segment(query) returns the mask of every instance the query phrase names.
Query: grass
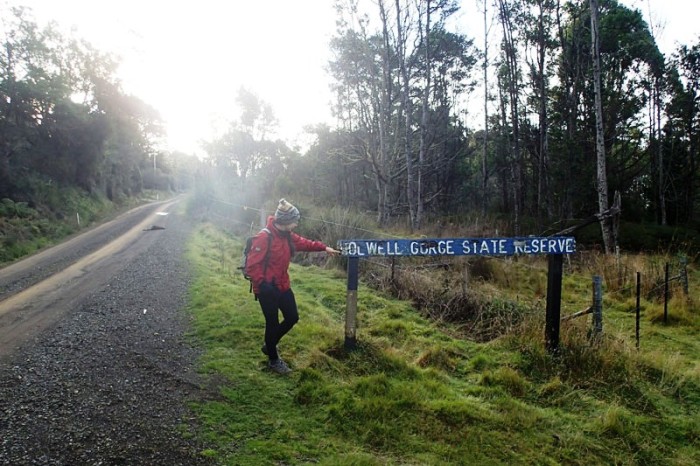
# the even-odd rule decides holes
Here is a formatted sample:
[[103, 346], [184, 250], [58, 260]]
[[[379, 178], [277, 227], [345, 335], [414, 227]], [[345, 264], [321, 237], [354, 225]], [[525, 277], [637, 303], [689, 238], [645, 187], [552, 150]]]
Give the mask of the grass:
[[[361, 284], [358, 296], [358, 349], [348, 353], [343, 347], [346, 284], [343, 272], [293, 264], [290, 270], [301, 321], [280, 343], [280, 351], [295, 371], [288, 377], [275, 376], [265, 369], [265, 356], [260, 352], [265, 322], [244, 278], [236, 271], [243, 243], [204, 223], [192, 238], [187, 252], [196, 277], [190, 292], [194, 339], [204, 350], [200, 370], [221, 383], [218, 399], [194, 403], [209, 449], [201, 453], [225, 465], [313, 464], [330, 465], [591, 464], [700, 464], [700, 382], [697, 304], [683, 303], [684, 317], [665, 325], [653, 317], [645, 317], [641, 352], [626, 338], [634, 329], [628, 302], [609, 297], [604, 338], [591, 342], [584, 320], [570, 321], [562, 326], [561, 354], [554, 356], [543, 351], [543, 313], [532, 312], [514, 321], [512, 330], [497, 339], [480, 343], [467, 339], [459, 326], [429, 318], [405, 301], [399, 301]], [[590, 279], [569, 271], [565, 284], [564, 306], [572, 313], [590, 304]], [[524, 284], [515, 292], [520, 303], [528, 296], [541, 300], [542, 279], [534, 276], [532, 263], [521, 269], [510, 263], [509, 281]], [[645, 302], [645, 316], [654, 315], [657, 302]], [[505, 290], [499, 297], [504, 304], [512, 299]], [[503, 312], [518, 312], [518, 306], [503, 306]], [[496, 277], [507, 275], [496, 268], [490, 274]], [[696, 273], [690, 283], [700, 282]]]

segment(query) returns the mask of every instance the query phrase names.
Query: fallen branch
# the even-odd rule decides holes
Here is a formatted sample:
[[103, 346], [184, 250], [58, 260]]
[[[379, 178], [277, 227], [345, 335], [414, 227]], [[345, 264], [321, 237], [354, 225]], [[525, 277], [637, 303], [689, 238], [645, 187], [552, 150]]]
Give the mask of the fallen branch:
[[618, 205], [614, 205], [614, 206], [605, 211], [601, 213], [595, 214], [583, 220], [578, 224], [565, 229], [553, 234], [548, 236], [564, 236], [572, 233], [580, 229], [593, 223], [599, 222], [605, 219], [609, 218], [613, 218], [619, 214], [621, 210]]
[[592, 306], [586, 309], [567, 316], [563, 316], [560, 321], [565, 321], [579, 317], [583, 315], [589, 314], [593, 312], [593, 308]]

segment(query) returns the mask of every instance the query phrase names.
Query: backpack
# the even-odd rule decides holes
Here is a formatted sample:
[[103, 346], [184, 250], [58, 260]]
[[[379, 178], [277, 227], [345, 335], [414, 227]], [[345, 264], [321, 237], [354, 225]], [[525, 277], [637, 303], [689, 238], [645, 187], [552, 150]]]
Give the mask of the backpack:
[[[250, 277], [247, 272], [247, 263], [248, 255], [252, 247], [254, 236], [247, 237], [245, 246], [243, 250], [243, 260], [242, 265], [238, 267], [241, 271], [245, 279], [251, 281], [250, 287], [252, 293], [252, 282]], [[264, 259], [264, 274], [266, 271], [271, 247], [272, 239], [272, 234], [266, 227], [261, 230], [262, 233], [264, 231], [267, 235], [268, 241], [266, 253]]]
[[[240, 269], [245, 279], [251, 282], [249, 292], [252, 292], [253, 287], [251, 278], [247, 272], [247, 263], [248, 255], [252, 247], [252, 243], [255, 236], [251, 236], [246, 239], [246, 243], [243, 252], [243, 264], [237, 269]], [[265, 256], [263, 260], [264, 264], [263, 275], [266, 274], [271, 249], [272, 239], [272, 234], [268, 228], [264, 227], [261, 231], [266, 233], [268, 241]], [[295, 252], [294, 246], [291, 237], [287, 238], [289, 244], [290, 254], [293, 256]]]

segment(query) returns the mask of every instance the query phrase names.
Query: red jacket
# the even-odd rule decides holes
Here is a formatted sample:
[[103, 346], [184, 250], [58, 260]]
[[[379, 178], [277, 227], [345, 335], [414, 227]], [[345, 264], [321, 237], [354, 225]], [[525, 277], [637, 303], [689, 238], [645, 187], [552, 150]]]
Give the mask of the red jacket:
[[[268, 233], [264, 231], [260, 232], [253, 238], [251, 248], [246, 261], [246, 270], [252, 282], [254, 293], [258, 293], [260, 284], [264, 281], [275, 284], [278, 289], [283, 292], [290, 289], [290, 281], [288, 273], [288, 268], [291, 258], [289, 236], [294, 247], [295, 251], [325, 251], [327, 245], [322, 242], [309, 240], [295, 233], [278, 230], [274, 224], [274, 216], [269, 216], [266, 227], [271, 235], [271, 242], [269, 242]], [[269, 243], [270, 252], [265, 268], [265, 259]]]

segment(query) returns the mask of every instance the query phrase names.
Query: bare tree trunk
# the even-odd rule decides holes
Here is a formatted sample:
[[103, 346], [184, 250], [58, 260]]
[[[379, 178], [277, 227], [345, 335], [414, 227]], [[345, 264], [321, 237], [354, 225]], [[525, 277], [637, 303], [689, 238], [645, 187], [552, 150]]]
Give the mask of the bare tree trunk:
[[[382, 72], [381, 87], [379, 90], [380, 95], [378, 100], [379, 108], [378, 122], [379, 128], [379, 164], [383, 175], [387, 175], [391, 171], [389, 157], [387, 153], [387, 135], [391, 109], [390, 104], [391, 82], [389, 56], [390, 43], [388, 29], [388, 20], [383, 0], [379, 0], [380, 15], [382, 22], [382, 36], [383, 40], [382, 63]], [[387, 212], [388, 194], [387, 179], [384, 184], [378, 189], [379, 201], [383, 207], [379, 210], [380, 216], [378, 224], [384, 225], [388, 217]]]
[[545, 7], [541, 0], [539, 2], [537, 59], [539, 98], [539, 148], [538, 171], [537, 194], [537, 203], [538, 221], [542, 226], [543, 216], [550, 216], [547, 176], [548, 140], [548, 126], [547, 103], [546, 55], [547, 47], [545, 35]]
[[[601, 215], [609, 209], [608, 187], [606, 169], [606, 158], [604, 142], [601, 79], [599, 44], [599, 11], [598, 0], [590, 0], [591, 18], [591, 29], [593, 72], [595, 100], [596, 128], [596, 146], [597, 174], [596, 187], [598, 195], [598, 210]], [[612, 227], [612, 222], [609, 216], [605, 216], [600, 219], [602, 237], [606, 254], [610, 254], [614, 249], [614, 243]]]
[[508, 90], [513, 138], [513, 146], [512, 146], [514, 162], [513, 164], [514, 194], [514, 232], [517, 236], [520, 232], [521, 211], [523, 204], [523, 173], [521, 147], [520, 149], [518, 86], [519, 77], [516, 46], [514, 35], [514, 26], [511, 17], [511, 10], [507, 0], [499, 0], [501, 22], [503, 29], [503, 34], [508, 76]]
[[487, 167], [488, 141], [488, 83], [488, 19], [487, 15], [488, 5], [487, 0], [484, 0], [484, 61], [483, 65], [484, 81], [484, 133], [483, 144], [482, 165], [481, 169], [482, 173], [482, 215], [486, 215], [487, 209], [488, 197], [487, 193], [488, 177]]
[[[562, 84], [562, 88], [565, 94], [566, 107], [566, 139], [573, 142], [576, 125], [576, 107], [575, 103], [576, 87], [579, 80], [570, 78], [575, 74], [578, 75], [579, 67], [572, 62], [573, 58], [572, 50], [573, 46], [567, 45], [565, 26], [563, 24], [561, 1], [557, 0], [555, 9], [557, 29], [558, 44], [561, 50], [561, 59], [562, 67], [566, 70]], [[561, 194], [562, 200], [559, 208], [560, 212], [559, 215], [565, 218], [572, 218], [574, 209], [573, 208], [572, 192], [574, 188], [571, 183], [566, 183]], [[571, 146], [571, 142], [566, 145], [566, 153], [564, 154], [568, 162], [567, 166], [568, 168], [565, 176], [570, 178], [573, 174], [573, 152]]]
[[[685, 194], [687, 212], [685, 216], [686, 222], [692, 222], [695, 220], [696, 202], [696, 194], [695, 181], [698, 175], [697, 168], [697, 155], [699, 151], [698, 142], [700, 142], [694, 126], [693, 119], [688, 119], [687, 128], [688, 139], [690, 142], [688, 150], [688, 173]], [[697, 104], [693, 104], [692, 116], [698, 114]]]
[[387, 204], [388, 206], [388, 191], [386, 183], [381, 183], [377, 181], [376, 185], [378, 192], [378, 202], [377, 223], [381, 226], [385, 225], [387, 221], [388, 217]]
[[417, 211], [415, 178], [411, 146], [412, 136], [412, 104], [410, 94], [410, 82], [408, 72], [406, 65], [406, 35], [401, 20], [402, 15], [400, 5], [400, 0], [395, 1], [397, 19], [397, 52], [401, 77], [403, 86], [402, 93], [402, 99], [405, 115], [404, 142], [404, 154], [406, 166], [406, 171], [407, 183], [406, 187], [407, 199], [409, 207], [410, 220], [412, 228], [416, 223]]
[[431, 64], [430, 41], [430, 32], [431, 0], [426, 0], [426, 20], [424, 32], [424, 36], [425, 80], [425, 86], [423, 90], [421, 116], [419, 154], [417, 175], [416, 198], [416, 215], [413, 227], [415, 229], [420, 229], [422, 221], [424, 207], [422, 194], [423, 188], [422, 184], [425, 167], [427, 144], [428, 117], [429, 113], [428, 105], [431, 88]]
[[664, 159], [662, 139], [661, 116], [661, 84], [659, 78], [655, 78], [654, 99], [656, 126], [655, 124], [656, 129], [658, 168], [659, 198], [659, 208], [661, 225], [667, 225], [666, 205], [665, 196], [665, 182]]
[[[650, 140], [656, 140], [656, 162], [658, 165], [657, 171], [658, 187], [657, 200], [658, 204], [657, 213], [657, 221], [662, 225], [667, 225], [666, 205], [665, 196], [665, 183], [664, 160], [662, 137], [661, 117], [662, 107], [662, 85], [661, 78], [657, 76], [653, 76], [653, 87], [651, 90], [652, 96], [650, 104], [651, 109], [650, 114]], [[648, 11], [648, 24], [653, 40], [658, 41], [656, 28], [650, 11]], [[651, 172], [651, 176], [655, 175]]]
[[[496, 164], [498, 168], [497, 176], [500, 180], [503, 210], [507, 212], [510, 210], [511, 199], [512, 181], [507, 173], [506, 167], [511, 165], [510, 154], [507, 150], [502, 150], [501, 146], [496, 148], [497, 159]], [[510, 136], [507, 132], [508, 123], [505, 92], [504, 88], [506, 84], [501, 82], [503, 78], [499, 78], [498, 90], [499, 116], [501, 122], [499, 126], [500, 130], [499, 141], [507, 141], [510, 148], [510, 140]]]

